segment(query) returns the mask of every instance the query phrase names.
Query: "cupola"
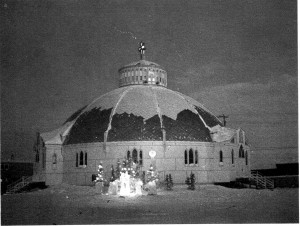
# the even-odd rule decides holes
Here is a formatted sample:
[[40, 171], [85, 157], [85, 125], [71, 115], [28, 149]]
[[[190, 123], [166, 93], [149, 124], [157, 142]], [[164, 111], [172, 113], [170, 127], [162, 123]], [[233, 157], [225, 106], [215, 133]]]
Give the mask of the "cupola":
[[145, 60], [145, 43], [141, 42], [139, 47], [138, 50], [140, 54], [140, 59], [139, 61], [128, 64], [119, 69], [119, 87], [127, 86], [132, 85], [147, 85], [160, 86], [167, 87], [167, 73], [164, 69], [164, 68], [157, 64], [156, 63]]

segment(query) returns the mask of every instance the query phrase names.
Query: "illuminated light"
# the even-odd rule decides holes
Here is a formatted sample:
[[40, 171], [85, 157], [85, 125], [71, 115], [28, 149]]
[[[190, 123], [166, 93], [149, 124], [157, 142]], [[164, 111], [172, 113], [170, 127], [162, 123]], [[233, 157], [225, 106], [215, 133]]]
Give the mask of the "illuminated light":
[[156, 152], [152, 150], [150, 152], [149, 150], [149, 155], [152, 159], [153, 158], [156, 156]]

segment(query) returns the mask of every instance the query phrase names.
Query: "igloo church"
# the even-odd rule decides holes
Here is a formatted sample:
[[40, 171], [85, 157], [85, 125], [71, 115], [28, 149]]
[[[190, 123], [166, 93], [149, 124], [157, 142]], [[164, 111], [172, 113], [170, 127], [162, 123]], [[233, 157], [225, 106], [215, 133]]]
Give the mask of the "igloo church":
[[225, 127], [220, 120], [200, 103], [190, 97], [179, 92], [173, 91], [167, 88], [167, 72], [161, 65], [145, 60], [145, 46], [142, 42], [139, 47], [140, 60], [124, 66], [119, 69], [119, 88], [105, 94], [96, 99], [73, 114], [60, 127], [54, 131], [38, 134], [34, 146], [35, 156], [33, 180], [44, 181], [48, 185], [52, 185], [64, 183], [76, 185], [93, 185], [92, 175], [97, 173], [98, 165], [102, 163], [105, 173], [109, 172], [112, 165], [116, 165], [119, 160], [130, 157], [139, 168], [142, 173], [148, 170], [152, 163], [159, 175], [160, 180], [164, 180], [166, 174], [171, 174], [174, 183], [184, 183], [186, 178], [192, 171], [195, 175], [196, 183], [213, 183], [234, 181], [238, 178], [250, 176], [250, 148], [245, 137], [245, 132], [241, 129], [234, 129]]

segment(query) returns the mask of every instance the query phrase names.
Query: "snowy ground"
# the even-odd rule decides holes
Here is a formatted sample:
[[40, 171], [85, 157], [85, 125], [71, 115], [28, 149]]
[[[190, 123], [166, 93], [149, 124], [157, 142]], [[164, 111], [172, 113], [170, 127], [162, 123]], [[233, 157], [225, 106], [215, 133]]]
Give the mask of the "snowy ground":
[[159, 188], [157, 196], [144, 196], [121, 198], [117, 196], [95, 194], [95, 187], [87, 187], [67, 185], [64, 184], [59, 186], [50, 187], [46, 189], [32, 192], [10, 195], [3, 195], [1, 198], [1, 224], [49, 224], [161, 224], [174, 224], [181, 223], [188, 224], [195, 223], [199, 224], [208, 223], [295, 223], [299, 222], [299, 212], [298, 208], [299, 200], [298, 188], [287, 189], [279, 188], [272, 191], [268, 190], [244, 189], [236, 189], [213, 185], [197, 185], [196, 191], [186, 190], [186, 186], [175, 186], [173, 191], [167, 191]]

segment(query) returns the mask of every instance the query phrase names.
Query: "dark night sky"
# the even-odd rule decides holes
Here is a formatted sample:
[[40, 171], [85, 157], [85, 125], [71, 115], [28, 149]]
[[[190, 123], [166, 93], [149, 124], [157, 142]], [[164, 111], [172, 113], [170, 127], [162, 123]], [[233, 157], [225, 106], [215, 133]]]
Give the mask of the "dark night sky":
[[297, 0], [250, 0], [207, 0], [137, 1], [133, 0], [111, 1], [9, 1], [1, 0], [1, 137], [2, 159], [6, 160], [13, 152], [17, 159], [32, 160], [32, 148], [36, 131], [45, 132], [59, 127], [72, 113], [101, 95], [118, 87], [118, 77], [117, 70], [123, 65], [139, 59], [137, 50], [139, 41], [143, 40], [146, 44], [146, 58], [163, 66], [168, 71], [168, 88], [179, 91], [192, 97], [202, 103], [216, 115], [229, 114], [228, 127], [244, 129], [254, 152], [260, 152], [265, 147], [270, 150], [291, 150], [297, 158], [298, 135], [297, 122], [298, 103], [297, 96]]

